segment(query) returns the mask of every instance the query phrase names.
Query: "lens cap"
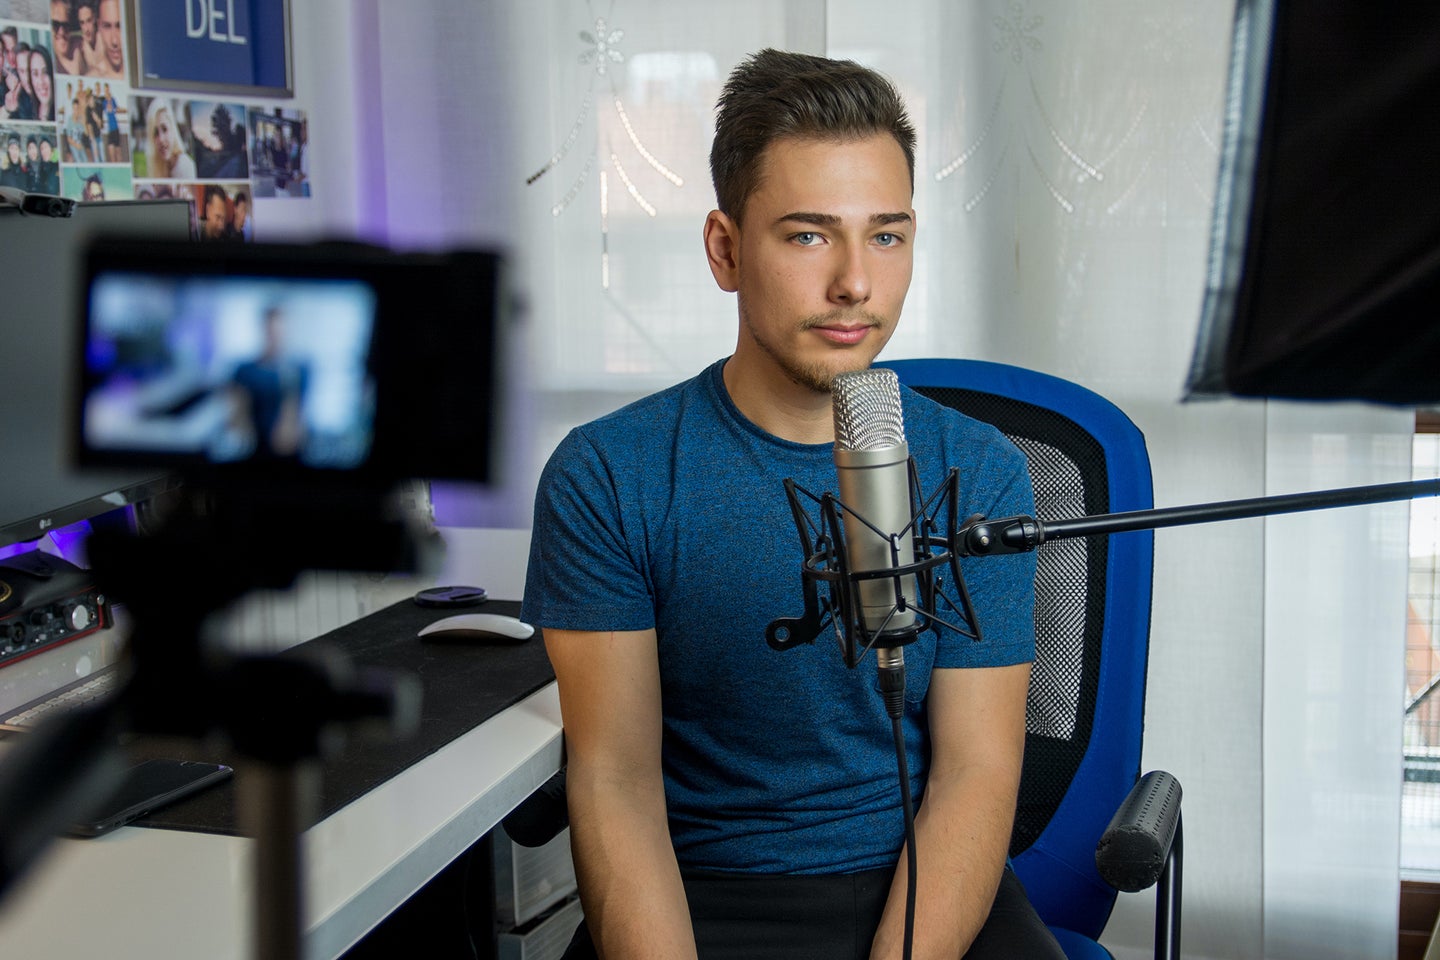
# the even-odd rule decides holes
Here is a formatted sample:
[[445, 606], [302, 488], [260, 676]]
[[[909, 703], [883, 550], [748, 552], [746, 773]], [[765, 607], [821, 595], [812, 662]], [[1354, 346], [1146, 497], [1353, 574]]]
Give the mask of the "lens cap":
[[481, 587], [455, 585], [429, 588], [419, 591], [413, 598], [416, 604], [424, 607], [443, 608], [450, 608], [472, 606], [484, 603], [488, 599], [486, 591]]

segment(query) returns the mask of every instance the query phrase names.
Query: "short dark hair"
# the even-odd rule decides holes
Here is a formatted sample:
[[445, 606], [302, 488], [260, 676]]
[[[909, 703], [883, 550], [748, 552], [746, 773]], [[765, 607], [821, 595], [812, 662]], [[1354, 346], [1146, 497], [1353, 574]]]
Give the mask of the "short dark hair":
[[854, 62], [766, 48], [743, 61], [731, 72], [717, 104], [715, 133], [710, 155], [710, 167], [719, 209], [738, 222], [747, 198], [758, 186], [762, 155], [772, 142], [786, 137], [844, 140], [857, 139], [884, 133], [894, 136], [906, 156], [913, 193], [916, 133], [898, 91], [886, 77]]

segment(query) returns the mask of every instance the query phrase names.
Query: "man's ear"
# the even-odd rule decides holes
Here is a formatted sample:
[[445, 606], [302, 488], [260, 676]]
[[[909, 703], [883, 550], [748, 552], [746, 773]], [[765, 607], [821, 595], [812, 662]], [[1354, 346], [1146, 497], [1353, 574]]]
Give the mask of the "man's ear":
[[739, 284], [739, 225], [720, 210], [712, 210], [707, 217], [704, 227], [704, 242], [708, 262], [717, 285], [726, 292], [736, 292]]

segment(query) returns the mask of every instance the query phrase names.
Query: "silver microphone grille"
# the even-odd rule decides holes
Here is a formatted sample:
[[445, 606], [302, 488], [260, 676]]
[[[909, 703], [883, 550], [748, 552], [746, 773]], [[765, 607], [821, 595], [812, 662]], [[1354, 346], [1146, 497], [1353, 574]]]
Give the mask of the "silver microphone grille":
[[889, 368], [871, 368], [864, 370], [838, 374], [832, 382], [832, 399], [837, 447], [847, 450], [878, 450], [899, 446], [905, 443], [902, 408], [897, 374]]

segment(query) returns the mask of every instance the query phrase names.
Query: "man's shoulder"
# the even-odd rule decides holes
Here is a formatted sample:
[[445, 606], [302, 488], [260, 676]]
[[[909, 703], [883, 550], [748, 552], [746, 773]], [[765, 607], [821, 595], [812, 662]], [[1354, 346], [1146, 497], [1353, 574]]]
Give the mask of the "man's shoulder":
[[708, 402], [707, 370], [693, 377], [635, 400], [615, 410], [576, 427], [572, 433], [585, 438], [595, 445], [602, 447], [618, 446], [629, 447], [649, 438], [672, 437], [680, 427], [681, 421], [701, 403]]
[[1013, 446], [1002, 432], [991, 423], [970, 416], [955, 408], [939, 402], [902, 384], [901, 388], [902, 404], [908, 434], [911, 427], [923, 432], [937, 431], [946, 436], [958, 437], [965, 440], [998, 443], [1003, 446]]

